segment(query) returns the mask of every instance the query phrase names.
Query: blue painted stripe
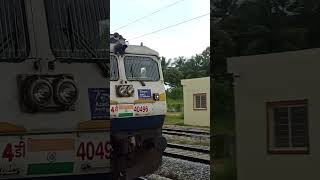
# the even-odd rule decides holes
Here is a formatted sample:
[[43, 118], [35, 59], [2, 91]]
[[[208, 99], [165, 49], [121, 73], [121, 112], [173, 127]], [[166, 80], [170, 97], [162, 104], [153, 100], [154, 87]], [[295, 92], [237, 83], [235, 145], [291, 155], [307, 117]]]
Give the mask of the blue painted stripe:
[[111, 124], [111, 130], [114, 131], [132, 130], [139, 129], [149, 129], [162, 127], [163, 123], [164, 123], [165, 115], [159, 115], [155, 116], [150, 116], [138, 117], [122, 118], [118, 118], [112, 119]]

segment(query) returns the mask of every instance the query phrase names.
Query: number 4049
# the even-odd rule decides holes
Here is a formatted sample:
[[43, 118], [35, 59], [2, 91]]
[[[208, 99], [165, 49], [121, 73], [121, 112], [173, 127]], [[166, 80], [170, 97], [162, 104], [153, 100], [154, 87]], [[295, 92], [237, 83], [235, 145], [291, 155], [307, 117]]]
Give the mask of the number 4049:
[[77, 153], [77, 157], [81, 157], [82, 160], [91, 160], [95, 158], [93, 157], [97, 157], [99, 159], [110, 159], [111, 155], [111, 146], [110, 142], [104, 142], [106, 143], [100, 142], [96, 144], [95, 144], [92, 142], [81, 142], [78, 148]]

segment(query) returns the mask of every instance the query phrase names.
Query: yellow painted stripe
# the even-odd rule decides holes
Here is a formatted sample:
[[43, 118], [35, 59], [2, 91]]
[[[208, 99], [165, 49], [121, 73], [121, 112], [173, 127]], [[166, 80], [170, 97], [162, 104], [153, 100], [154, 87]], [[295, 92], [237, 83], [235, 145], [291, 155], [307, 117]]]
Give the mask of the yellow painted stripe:
[[113, 100], [111, 100], [110, 104], [113, 105], [119, 104], [118, 103], [118, 102]]
[[150, 103], [155, 103], [155, 101], [153, 100], [134, 100], [134, 103], [137, 104]]
[[5, 122], [0, 122], [0, 133], [22, 133], [26, 132], [26, 129], [24, 127], [20, 126]]
[[161, 93], [160, 96], [160, 100], [158, 101], [166, 101], [166, 94], [165, 93]]
[[78, 130], [86, 130], [103, 129], [110, 129], [111, 125], [110, 120], [91, 120], [89, 121], [85, 121], [78, 124]]
[[29, 139], [28, 142], [28, 151], [31, 152], [50, 151], [70, 151], [74, 150], [74, 139]]
[[132, 105], [120, 104], [119, 107], [119, 109], [134, 109], [134, 105]]

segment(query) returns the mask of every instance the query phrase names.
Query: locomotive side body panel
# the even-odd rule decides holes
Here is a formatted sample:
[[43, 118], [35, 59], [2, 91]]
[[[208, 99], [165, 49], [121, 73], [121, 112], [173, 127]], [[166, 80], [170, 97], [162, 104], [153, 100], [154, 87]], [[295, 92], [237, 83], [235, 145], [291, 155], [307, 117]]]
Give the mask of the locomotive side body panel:
[[[70, 47], [71, 40], [66, 37], [71, 35], [77, 37], [75, 32], [61, 30], [66, 29], [68, 23], [76, 21], [72, 20], [57, 23], [53, 25], [62, 31], [61, 36], [60, 46], [66, 48], [61, 50], [67, 54], [71, 54], [69, 58], [62, 58], [54, 48], [54, 40], [52, 32], [53, 15], [48, 14], [48, 6], [62, 11], [68, 6], [70, 16], [75, 17], [76, 12], [83, 14], [83, 5], [71, 0], [62, 1], [42, 0], [1, 0], [0, 5], [0, 81], [1, 85], [0, 102], [1, 113], [0, 118], [0, 179], [32, 178], [41, 177], [74, 175], [97, 174], [101, 173], [106, 174], [111, 173], [111, 153], [109, 107], [109, 79], [105, 77], [93, 58], [81, 54], [86, 54], [80, 46], [76, 47], [79, 54], [76, 58], [66, 49]], [[97, 3], [107, 3], [103, 0], [85, 1], [85, 3], [91, 4], [89, 8], [97, 8]], [[97, 21], [105, 20], [106, 15], [101, 14]], [[105, 55], [105, 62], [107, 62], [109, 57]]]

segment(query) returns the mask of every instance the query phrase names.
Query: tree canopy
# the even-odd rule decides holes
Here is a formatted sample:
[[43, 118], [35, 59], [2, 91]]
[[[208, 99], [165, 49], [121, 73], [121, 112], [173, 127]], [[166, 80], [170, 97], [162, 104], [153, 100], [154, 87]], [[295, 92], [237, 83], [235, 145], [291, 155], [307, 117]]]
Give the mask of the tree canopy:
[[320, 47], [320, 23], [317, 22], [320, 17], [320, 1], [314, 0], [214, 0], [212, 4], [211, 11], [213, 17], [211, 22], [212, 36], [213, 71], [216, 73], [221, 73], [226, 71], [226, 57], [235, 56], [250, 55], [267, 53], [288, 51]]
[[170, 59], [168, 60], [164, 57], [161, 58], [161, 62], [165, 81], [165, 84], [173, 88], [176, 87], [180, 87], [181, 85], [181, 79], [187, 79], [204, 77], [209, 76], [210, 72], [210, 49], [208, 46], [202, 53], [191, 57], [192, 58], [187, 58], [182, 56], [174, 59], [174, 60]]
[[183, 57], [183, 56], [168, 60], [164, 57], [161, 58], [161, 61], [165, 84], [170, 87], [167, 91], [168, 98], [173, 99], [178, 99], [182, 100], [183, 96], [182, 92], [181, 79], [188, 79], [204, 77], [208, 77], [210, 74], [210, 47], [208, 47], [200, 54], [198, 54], [189, 58]]

